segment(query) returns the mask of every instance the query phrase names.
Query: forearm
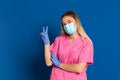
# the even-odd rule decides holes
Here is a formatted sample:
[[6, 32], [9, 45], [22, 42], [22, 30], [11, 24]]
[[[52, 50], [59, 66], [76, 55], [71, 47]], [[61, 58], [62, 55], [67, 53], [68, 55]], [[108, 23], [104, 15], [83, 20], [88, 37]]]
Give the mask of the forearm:
[[48, 44], [44, 46], [45, 57], [45, 61], [47, 66], [51, 66], [53, 64], [50, 58], [51, 58], [50, 49], [50, 44]]
[[82, 63], [74, 64], [67, 64], [61, 63], [60, 68], [64, 69], [64, 70], [72, 72], [79, 73], [83, 72], [83, 71], [85, 68], [87, 64], [88, 63], [80, 62]]

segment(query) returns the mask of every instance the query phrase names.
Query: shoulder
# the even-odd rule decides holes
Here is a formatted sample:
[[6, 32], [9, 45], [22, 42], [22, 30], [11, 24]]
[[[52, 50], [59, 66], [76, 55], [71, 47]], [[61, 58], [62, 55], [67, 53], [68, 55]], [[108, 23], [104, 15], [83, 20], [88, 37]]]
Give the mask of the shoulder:
[[57, 36], [55, 39], [55, 41], [63, 40], [67, 38], [67, 36], [65, 35], [59, 35], [61, 36]]
[[84, 38], [83, 40], [84, 46], [93, 46], [92, 40], [88, 39], [89, 38]]
[[61, 35], [59, 36], [58, 36], [54, 39], [53, 43], [56, 44], [58, 44], [65, 41], [66, 37], [67, 36]]

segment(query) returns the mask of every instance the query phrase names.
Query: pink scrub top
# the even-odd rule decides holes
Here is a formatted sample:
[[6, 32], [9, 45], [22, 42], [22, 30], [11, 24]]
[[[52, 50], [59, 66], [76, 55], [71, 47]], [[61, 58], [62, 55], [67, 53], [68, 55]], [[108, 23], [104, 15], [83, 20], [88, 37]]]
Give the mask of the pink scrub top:
[[[80, 62], [86, 62], [88, 64], [92, 64], [93, 62], [93, 46], [91, 42], [87, 39], [85, 37], [84, 41], [81, 37], [81, 36], [78, 37], [71, 43], [68, 42], [68, 36], [66, 35], [62, 35], [64, 36], [58, 36], [55, 40], [51, 45], [50, 47], [50, 51], [55, 53], [60, 61], [63, 63], [70, 64], [76, 64]], [[55, 66], [52, 67], [51, 76], [50, 75], [50, 80], [87, 80], [86, 70], [87, 70], [88, 65], [87, 65], [82, 73], [80, 73], [70, 72], [62, 69]]]

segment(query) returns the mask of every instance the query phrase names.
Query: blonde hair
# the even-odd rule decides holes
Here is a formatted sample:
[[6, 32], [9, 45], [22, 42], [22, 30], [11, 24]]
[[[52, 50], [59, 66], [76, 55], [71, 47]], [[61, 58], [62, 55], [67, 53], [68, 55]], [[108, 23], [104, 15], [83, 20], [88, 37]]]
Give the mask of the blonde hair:
[[65, 35], [66, 33], [63, 28], [63, 26], [62, 21], [63, 17], [68, 16], [70, 16], [74, 18], [76, 22], [77, 26], [77, 30], [79, 34], [82, 38], [83, 42], [86, 37], [92, 44], [92, 41], [83, 28], [79, 19], [76, 13], [72, 11], [68, 11], [64, 13], [61, 17], [61, 26], [62, 24], [61, 29], [61, 35]]

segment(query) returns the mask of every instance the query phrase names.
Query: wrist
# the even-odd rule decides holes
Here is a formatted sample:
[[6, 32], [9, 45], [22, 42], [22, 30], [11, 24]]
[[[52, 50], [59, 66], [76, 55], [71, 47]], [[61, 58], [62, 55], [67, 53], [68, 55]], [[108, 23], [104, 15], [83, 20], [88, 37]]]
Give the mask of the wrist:
[[46, 44], [43, 46], [47, 47], [51, 45], [50, 44]]
[[50, 41], [46, 42], [44, 42], [44, 45], [50, 45]]
[[60, 63], [59, 66], [59, 68], [62, 68], [62, 63]]
[[46, 46], [50, 45], [50, 43], [44, 43], [45, 47]]

